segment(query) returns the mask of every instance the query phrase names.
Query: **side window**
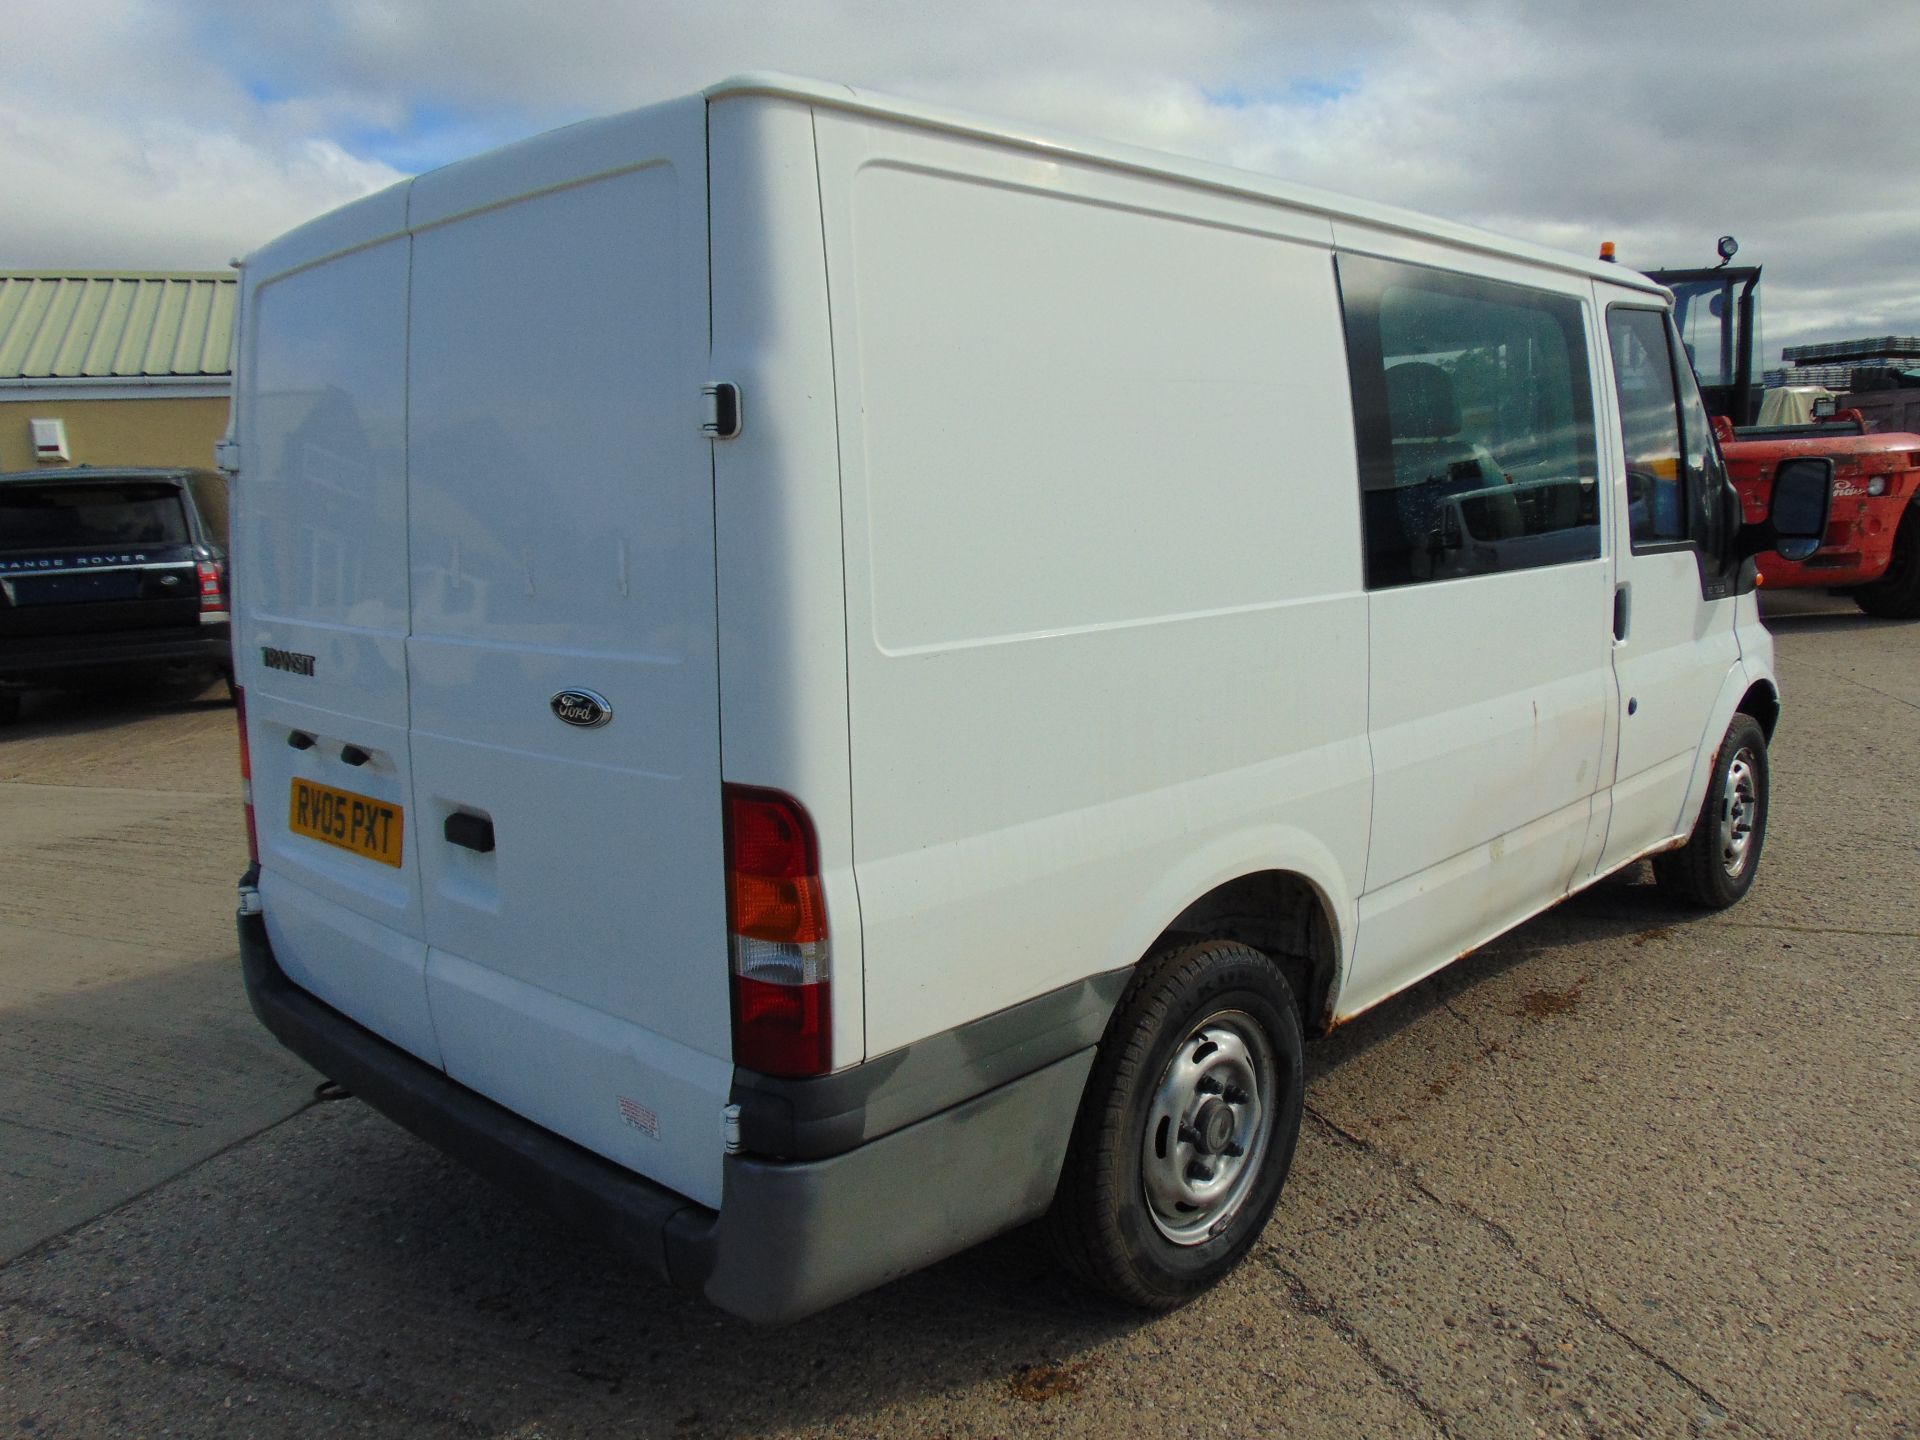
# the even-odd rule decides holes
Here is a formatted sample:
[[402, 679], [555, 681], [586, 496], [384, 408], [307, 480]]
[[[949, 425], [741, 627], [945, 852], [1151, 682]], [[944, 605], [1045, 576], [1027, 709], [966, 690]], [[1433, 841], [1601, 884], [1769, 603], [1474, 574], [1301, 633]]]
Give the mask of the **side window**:
[[1626, 459], [1630, 532], [1633, 548], [1684, 542], [1689, 538], [1688, 478], [1684, 469], [1680, 412], [1676, 389], [1676, 373], [1664, 313], [1654, 310], [1613, 307], [1608, 310], [1608, 330]]
[[1367, 585], [1374, 589], [1595, 559], [1601, 551], [1589, 364], [1580, 301], [1553, 293], [1395, 262], [1345, 255], [1338, 260], [1360, 460]]

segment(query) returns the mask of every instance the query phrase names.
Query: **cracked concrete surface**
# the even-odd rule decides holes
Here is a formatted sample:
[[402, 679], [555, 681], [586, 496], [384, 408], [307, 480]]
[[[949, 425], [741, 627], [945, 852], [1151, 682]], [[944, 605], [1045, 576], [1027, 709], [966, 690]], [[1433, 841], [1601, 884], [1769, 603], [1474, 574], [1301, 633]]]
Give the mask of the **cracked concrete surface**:
[[[787, 1330], [755, 1331], [626, 1271], [546, 1217], [502, 1196], [352, 1101], [308, 1107], [120, 1204], [115, 1175], [166, 1158], [86, 1149], [99, 1209], [0, 1271], [0, 1423], [34, 1435], [660, 1435], [1913, 1436], [1920, 1433], [1920, 883], [1919, 627], [1867, 622], [1842, 600], [1771, 596], [1788, 704], [1775, 749], [1774, 815], [1760, 885], [1734, 912], [1706, 918], [1672, 907], [1637, 872], [1601, 885], [1354, 1022], [1314, 1050], [1307, 1125], [1281, 1209], [1247, 1265], [1214, 1292], [1173, 1315], [1143, 1319], [1087, 1298], [1057, 1275], [1031, 1236], [1017, 1233]], [[118, 787], [103, 811], [76, 800], [69, 828], [151, 816], [145, 792], [230, 793], [229, 753], [199, 755], [178, 732], [193, 716], [155, 715], [113, 733], [119, 761], [100, 764], [101, 734], [42, 725], [0, 742], [0, 823], [48, 803], [32, 785]], [[9, 958], [68, 914], [64, 965], [126, 968], [132, 960], [60, 899], [58, 871], [98, 888], [89, 855], [137, 890], [159, 879], [124, 843], [35, 869], [33, 914], [0, 936]], [[219, 920], [174, 914], [159, 941], [179, 966], [217, 973], [230, 954], [226, 904], [239, 818], [184, 804]], [[233, 1126], [240, 1098], [215, 1085], [101, 1126], [130, 1145], [193, 1105]], [[32, 1082], [33, 1052], [6, 1043], [48, 997], [0, 990], [0, 1085], [10, 1097]], [[209, 1034], [241, 1034], [245, 1004], [235, 991], [180, 1011]], [[132, 1008], [143, 1015], [182, 1003], [164, 987]]]

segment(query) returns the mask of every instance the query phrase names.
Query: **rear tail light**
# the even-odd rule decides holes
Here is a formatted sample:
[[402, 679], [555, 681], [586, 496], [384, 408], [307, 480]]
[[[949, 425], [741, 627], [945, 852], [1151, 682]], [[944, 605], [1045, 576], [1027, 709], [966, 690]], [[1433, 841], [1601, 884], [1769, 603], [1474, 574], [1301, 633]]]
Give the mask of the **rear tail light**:
[[233, 689], [236, 719], [238, 724], [240, 769], [249, 855], [251, 864], [257, 867], [259, 863], [257, 832], [251, 780], [250, 754], [244, 689], [236, 685]]
[[223, 567], [219, 562], [203, 560], [196, 563], [199, 594], [199, 609], [203, 618], [226, 619], [228, 607]]
[[779, 792], [729, 785], [724, 788], [726, 864], [734, 1060], [742, 1067], [773, 1076], [796, 1077], [824, 1074], [831, 1066], [830, 950], [817, 844], [810, 820], [798, 802]]

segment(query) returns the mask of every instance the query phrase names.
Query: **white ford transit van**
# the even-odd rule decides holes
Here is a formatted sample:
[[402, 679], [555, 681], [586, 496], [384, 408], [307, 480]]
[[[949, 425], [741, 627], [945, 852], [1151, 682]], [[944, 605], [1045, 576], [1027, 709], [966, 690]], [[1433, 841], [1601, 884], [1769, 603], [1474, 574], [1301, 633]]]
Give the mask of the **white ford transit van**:
[[1744, 557], [1817, 542], [1828, 492], [1818, 463], [1776, 484], [1776, 518], [1743, 529], [1662, 290], [1633, 273], [1221, 168], [1030, 132], [810, 82], [746, 77], [680, 101], [570, 128], [406, 181], [294, 231], [247, 262], [233, 434], [235, 618], [257, 863], [243, 882], [240, 929], [253, 1004], [282, 1041], [374, 1106], [729, 1310], [765, 1321], [802, 1315], [1042, 1215], [1083, 1277], [1144, 1306], [1177, 1304], [1236, 1263], [1274, 1208], [1300, 1127], [1304, 1042], [1581, 888], [1647, 854], [1678, 896], [1713, 907], [1739, 900], [1761, 860], [1778, 692]]

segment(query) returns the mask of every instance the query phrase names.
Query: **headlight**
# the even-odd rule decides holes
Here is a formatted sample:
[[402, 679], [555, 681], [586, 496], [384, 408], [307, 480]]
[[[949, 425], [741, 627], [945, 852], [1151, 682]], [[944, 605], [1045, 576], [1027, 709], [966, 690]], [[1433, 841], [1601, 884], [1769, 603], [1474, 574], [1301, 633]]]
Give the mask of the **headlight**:
[[1882, 474], [1869, 477], [1867, 481], [1867, 494], [1871, 497], [1883, 496], [1888, 492], [1890, 484], [1890, 476]]

